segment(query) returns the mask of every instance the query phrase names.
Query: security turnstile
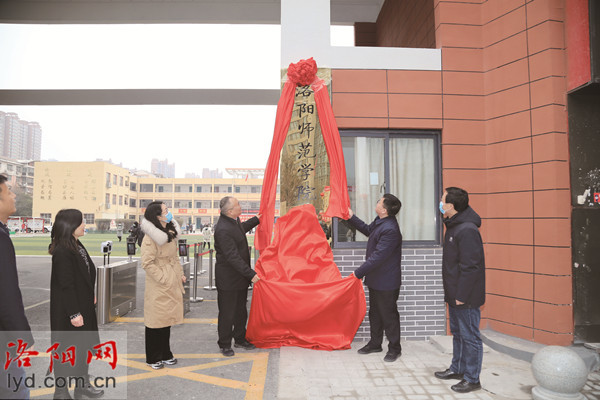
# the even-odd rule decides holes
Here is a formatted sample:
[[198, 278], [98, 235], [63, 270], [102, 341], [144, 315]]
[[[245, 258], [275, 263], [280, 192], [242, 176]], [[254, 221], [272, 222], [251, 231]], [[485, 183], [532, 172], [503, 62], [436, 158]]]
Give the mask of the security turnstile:
[[128, 260], [97, 267], [97, 316], [99, 324], [106, 324], [112, 322], [118, 317], [126, 314], [136, 308], [136, 299], [137, 277], [138, 261]]

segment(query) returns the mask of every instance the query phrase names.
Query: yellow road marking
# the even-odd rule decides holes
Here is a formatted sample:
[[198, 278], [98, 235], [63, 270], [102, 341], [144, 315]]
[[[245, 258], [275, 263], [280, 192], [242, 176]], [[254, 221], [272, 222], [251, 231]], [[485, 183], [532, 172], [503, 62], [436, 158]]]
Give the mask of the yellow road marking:
[[[246, 394], [245, 399], [250, 400], [262, 399], [265, 385], [269, 354], [268, 352], [258, 352], [256, 353], [246, 353], [232, 357], [225, 357], [221, 354], [176, 354], [175, 357], [179, 359], [219, 359], [221, 360], [182, 367], [168, 366], [159, 370], [154, 370], [141, 361], [137, 361], [134, 359], [145, 359], [145, 354], [119, 354], [118, 361], [119, 365], [145, 371], [136, 374], [114, 377], [117, 383], [130, 382], [167, 376], [173, 376], [192, 381], [239, 390], [244, 390]], [[193, 371], [205, 370], [245, 362], [252, 362], [249, 382], [226, 378], [212, 376], [198, 373]], [[53, 388], [30, 390], [30, 397], [37, 397], [53, 393]]]
[[51, 302], [49, 301], [51, 300], [47, 300], [40, 302], [26, 307], [23, 309], [28, 310], [35, 307], [43, 304]]

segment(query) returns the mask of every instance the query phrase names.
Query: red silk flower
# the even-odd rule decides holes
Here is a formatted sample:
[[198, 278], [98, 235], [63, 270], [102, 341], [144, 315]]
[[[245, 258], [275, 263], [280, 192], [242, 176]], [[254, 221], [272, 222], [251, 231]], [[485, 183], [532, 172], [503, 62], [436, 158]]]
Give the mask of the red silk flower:
[[290, 63], [288, 68], [287, 75], [289, 80], [290, 80], [298, 86], [306, 86], [312, 84], [316, 78], [317, 66], [315, 61], [312, 57], [306, 60], [300, 60], [297, 64]]

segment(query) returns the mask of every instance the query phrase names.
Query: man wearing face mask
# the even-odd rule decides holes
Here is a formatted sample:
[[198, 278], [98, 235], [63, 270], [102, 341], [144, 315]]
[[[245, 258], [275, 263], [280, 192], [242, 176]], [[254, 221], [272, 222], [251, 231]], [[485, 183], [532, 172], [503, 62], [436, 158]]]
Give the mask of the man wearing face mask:
[[229, 357], [235, 354], [231, 346], [232, 338], [235, 347], [247, 350], [255, 349], [255, 346], [246, 339], [246, 324], [248, 316], [247, 306], [248, 284], [258, 282], [259, 278], [255, 271], [250, 267], [250, 256], [246, 233], [259, 224], [260, 214], [244, 222], [240, 222], [241, 207], [237, 199], [229, 195], [220, 200], [221, 214], [214, 231], [214, 245], [216, 253], [216, 262], [215, 267], [218, 309], [218, 343], [221, 353], [225, 356]]
[[480, 307], [485, 303], [485, 264], [482, 240], [479, 230], [481, 218], [469, 205], [468, 193], [464, 190], [456, 187], [447, 187], [439, 205], [446, 227], [444, 240], [442, 270], [445, 300], [448, 304], [450, 330], [453, 336], [453, 357], [450, 367], [444, 371], [435, 372], [435, 376], [440, 379], [459, 379], [460, 383], [450, 386], [452, 390], [461, 393], [467, 393], [481, 388], [479, 377], [482, 365], [483, 347], [479, 329], [480, 317]]

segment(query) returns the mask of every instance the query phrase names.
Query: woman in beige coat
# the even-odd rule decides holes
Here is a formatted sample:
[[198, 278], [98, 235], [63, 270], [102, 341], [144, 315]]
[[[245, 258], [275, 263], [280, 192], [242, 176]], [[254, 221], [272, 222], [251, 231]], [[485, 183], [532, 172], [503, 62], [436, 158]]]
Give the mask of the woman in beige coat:
[[177, 238], [181, 233], [180, 227], [174, 219], [171, 213], [163, 202], [155, 201], [147, 206], [141, 226], [142, 230], [145, 234], [141, 249], [142, 268], [146, 271], [144, 305], [146, 361], [148, 365], [154, 369], [159, 369], [167, 365], [173, 365], [177, 363], [170, 349], [169, 343], [171, 326], [183, 323], [183, 297], [184, 291], [183, 284], [186, 280], [178, 256]]

